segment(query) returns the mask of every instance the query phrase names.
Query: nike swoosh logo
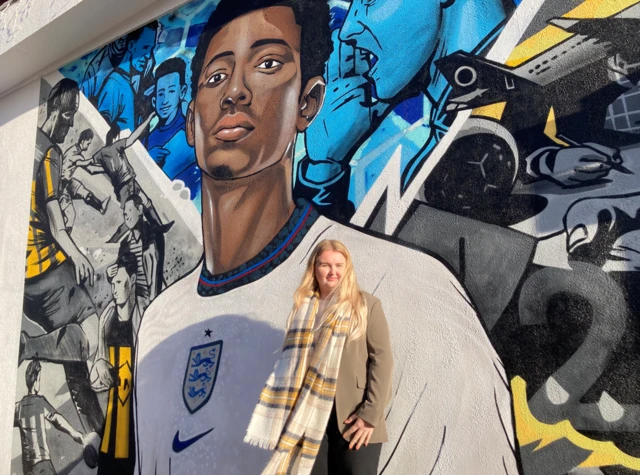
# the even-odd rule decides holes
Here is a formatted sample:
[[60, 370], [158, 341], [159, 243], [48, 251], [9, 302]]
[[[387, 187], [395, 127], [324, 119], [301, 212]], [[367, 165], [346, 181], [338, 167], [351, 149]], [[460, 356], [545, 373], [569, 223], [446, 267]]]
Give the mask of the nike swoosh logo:
[[172, 448], [175, 453], [178, 453], [186, 449], [193, 444], [212, 431], [214, 428], [208, 430], [187, 440], [181, 441], [179, 437], [179, 429], [175, 434], [172, 445]]

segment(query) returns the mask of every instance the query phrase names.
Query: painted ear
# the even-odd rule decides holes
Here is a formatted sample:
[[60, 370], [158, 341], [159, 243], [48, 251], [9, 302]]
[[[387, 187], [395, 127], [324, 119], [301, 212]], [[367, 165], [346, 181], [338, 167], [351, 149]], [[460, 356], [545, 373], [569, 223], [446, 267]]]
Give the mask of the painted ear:
[[195, 122], [193, 109], [194, 105], [193, 99], [189, 104], [186, 115], [186, 136], [187, 142], [191, 148], [195, 146]]
[[304, 132], [317, 116], [321, 109], [324, 100], [326, 85], [324, 79], [320, 76], [309, 79], [300, 99], [300, 112], [296, 124], [298, 132]]
[[155, 109], [156, 107], [156, 98], [154, 97], [153, 96], [151, 101], [152, 103], [152, 108]]
[[184, 85], [181, 87], [180, 94], [180, 99], [183, 100], [184, 100], [185, 97], [187, 92], [187, 87], [188, 86]]

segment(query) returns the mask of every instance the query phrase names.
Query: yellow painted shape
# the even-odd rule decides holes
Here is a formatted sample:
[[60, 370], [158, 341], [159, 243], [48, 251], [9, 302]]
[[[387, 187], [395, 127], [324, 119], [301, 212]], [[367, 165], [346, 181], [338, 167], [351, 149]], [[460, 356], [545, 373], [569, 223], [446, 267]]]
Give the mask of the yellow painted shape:
[[54, 188], [52, 182], [50, 165], [51, 153], [50, 149], [44, 160], [45, 169], [45, 173], [47, 185], [46, 194], [46, 198], [52, 197], [54, 193]]
[[[505, 64], [514, 67], [523, 63], [533, 57], [538, 55], [563, 41], [571, 36], [571, 34], [562, 29], [549, 24], [544, 29], [525, 40], [517, 46], [513, 50]], [[562, 16], [564, 17], [571, 18], [605, 18], [614, 15], [627, 8], [639, 2], [640, 0], [586, 0], [575, 8]]]
[[506, 105], [506, 101], [501, 102], [488, 105], [475, 108], [472, 112], [472, 116], [478, 116], [490, 118], [494, 119], [499, 121], [501, 118], [504, 111]]
[[[116, 388], [111, 387], [109, 391], [109, 397], [106, 414], [106, 420], [105, 429], [102, 437], [102, 441], [100, 451], [103, 453], [108, 453], [110, 436], [111, 434], [111, 427], [112, 417], [115, 400], [115, 396]], [[113, 347], [109, 347], [109, 362], [111, 365], [115, 364], [115, 352]]]
[[[38, 252], [34, 244], [35, 240], [34, 229], [32, 225], [29, 225], [28, 237], [27, 252], [25, 271], [26, 278], [36, 277], [40, 272], [38, 254]], [[35, 180], [32, 183], [32, 188], [31, 209], [35, 209]]]
[[569, 146], [569, 144], [562, 140], [557, 137], [557, 128], [555, 118], [555, 113], [553, 107], [551, 107], [549, 113], [544, 130], [544, 134], [556, 143], [565, 146]]
[[640, 470], [640, 459], [626, 454], [616, 447], [612, 441], [599, 441], [588, 438], [574, 429], [570, 421], [564, 420], [554, 424], [548, 424], [538, 421], [529, 410], [526, 393], [526, 382], [519, 376], [511, 379], [511, 386], [513, 397], [517, 439], [520, 446], [524, 446], [532, 443], [539, 442], [534, 451], [561, 439], [565, 438], [574, 445], [585, 450], [592, 452], [579, 466], [583, 468], [590, 467], [597, 467], [611, 465], [619, 465], [636, 470]]
[[118, 390], [118, 397], [119, 405], [117, 414], [115, 458], [129, 458], [129, 453], [130, 421], [130, 410], [131, 398], [128, 397], [131, 390], [132, 379], [131, 378], [131, 347], [120, 347], [119, 352], [119, 361], [120, 365], [118, 374], [120, 380]]
[[[30, 223], [29, 228], [27, 247], [27, 254], [25, 268], [25, 278], [33, 278], [43, 273], [51, 267], [52, 262], [62, 263], [67, 259], [62, 251], [58, 250], [53, 257], [51, 252], [55, 250], [55, 246], [50, 245], [41, 249], [36, 245], [39, 237], [43, 232]], [[31, 203], [31, 209], [34, 213], [36, 209], [36, 182], [32, 180]], [[48, 180], [50, 183], [50, 176]]]

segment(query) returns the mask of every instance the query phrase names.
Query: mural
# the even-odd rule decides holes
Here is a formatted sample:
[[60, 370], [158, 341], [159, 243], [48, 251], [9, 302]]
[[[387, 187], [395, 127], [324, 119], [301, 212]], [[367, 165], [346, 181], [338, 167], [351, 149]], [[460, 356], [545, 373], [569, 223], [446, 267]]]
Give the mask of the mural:
[[25, 271], [25, 288], [15, 413], [12, 473], [239, 473], [260, 473], [271, 454], [242, 442], [253, 409], [284, 338], [286, 318], [309, 251], [320, 238], [340, 239], [351, 250], [361, 286], [381, 299], [389, 323], [394, 353], [394, 397], [385, 414], [390, 440], [384, 444], [378, 473], [640, 474], [640, 339], [638, 286], [640, 263], [640, 167], [636, 153], [640, 128], [640, 3], [636, 0], [468, 0], [284, 0], [196, 0], [80, 58], [42, 80]]

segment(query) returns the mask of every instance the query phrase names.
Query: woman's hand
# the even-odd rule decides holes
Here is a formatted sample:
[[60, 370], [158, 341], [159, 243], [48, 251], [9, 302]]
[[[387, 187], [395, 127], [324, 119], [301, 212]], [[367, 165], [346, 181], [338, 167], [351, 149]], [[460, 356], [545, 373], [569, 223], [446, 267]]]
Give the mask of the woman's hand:
[[344, 437], [346, 440], [350, 440], [349, 449], [353, 449], [358, 450], [363, 445], [368, 446], [370, 438], [374, 429], [372, 425], [360, 418], [355, 414], [353, 414], [344, 421], [345, 425], [352, 424], [352, 426], [344, 433]]

